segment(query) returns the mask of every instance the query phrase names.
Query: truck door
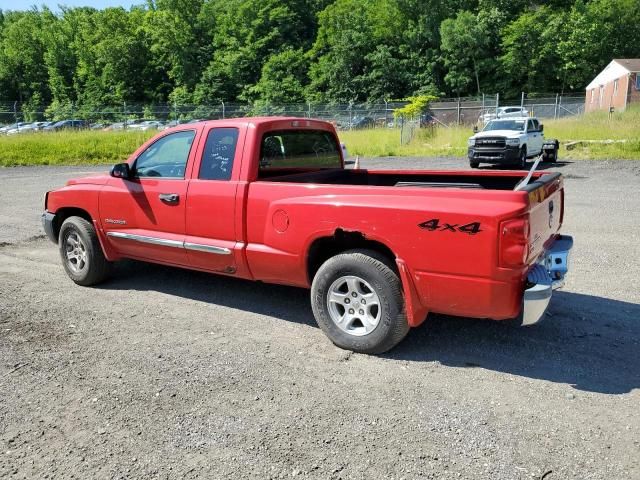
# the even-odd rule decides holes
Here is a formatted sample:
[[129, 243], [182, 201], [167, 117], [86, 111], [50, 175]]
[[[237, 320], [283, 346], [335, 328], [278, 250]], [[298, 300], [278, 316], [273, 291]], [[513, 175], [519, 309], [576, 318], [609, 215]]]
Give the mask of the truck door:
[[239, 182], [242, 156], [246, 129], [239, 128], [235, 126], [225, 126], [221, 124], [205, 129], [198, 149], [187, 196], [186, 211], [186, 228], [185, 247], [190, 265], [195, 268], [244, 276], [242, 255], [243, 237], [243, 207], [244, 195], [241, 193], [246, 186]]
[[536, 155], [540, 154], [542, 150], [543, 140], [543, 136], [539, 129], [538, 122], [532, 118], [528, 120], [527, 128], [529, 143], [529, 149], [528, 151], [529, 155]]
[[192, 164], [188, 158], [194, 154], [193, 146], [197, 141], [196, 129], [171, 131], [148, 146], [135, 160], [131, 167], [132, 176], [128, 179], [112, 178], [101, 192], [99, 202], [101, 221], [107, 236], [114, 248], [124, 256], [133, 258], [146, 259], [162, 263], [187, 265], [187, 257], [184, 247], [185, 225], [185, 211], [187, 188], [187, 167]]

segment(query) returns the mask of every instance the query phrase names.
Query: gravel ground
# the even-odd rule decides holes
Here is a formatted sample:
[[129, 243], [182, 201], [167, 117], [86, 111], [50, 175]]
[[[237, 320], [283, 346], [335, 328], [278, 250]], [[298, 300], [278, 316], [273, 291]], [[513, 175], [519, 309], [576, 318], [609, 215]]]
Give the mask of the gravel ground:
[[[77, 287], [64, 274], [55, 247], [43, 238], [39, 223], [44, 191], [95, 168], [17, 168], [0, 171], [0, 478], [312, 478], [547, 479], [640, 479], [640, 237], [639, 162], [579, 162], [557, 165], [566, 177], [567, 207], [565, 230], [576, 238], [571, 274], [565, 289], [555, 296], [547, 320], [536, 327], [517, 330], [494, 322], [433, 316], [390, 353], [379, 357], [352, 354], [333, 347], [314, 324], [306, 290], [259, 284], [133, 262], [121, 262], [112, 281], [93, 289]], [[361, 162], [363, 167], [465, 168], [461, 159], [374, 159]]]

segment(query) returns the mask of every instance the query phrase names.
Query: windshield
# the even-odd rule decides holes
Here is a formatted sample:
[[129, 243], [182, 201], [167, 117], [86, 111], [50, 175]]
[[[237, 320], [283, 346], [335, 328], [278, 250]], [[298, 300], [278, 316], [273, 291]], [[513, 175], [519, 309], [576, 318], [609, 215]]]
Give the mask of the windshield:
[[520, 131], [524, 131], [526, 122], [525, 120], [511, 120], [504, 119], [500, 120], [493, 120], [488, 123], [482, 131], [507, 130]]

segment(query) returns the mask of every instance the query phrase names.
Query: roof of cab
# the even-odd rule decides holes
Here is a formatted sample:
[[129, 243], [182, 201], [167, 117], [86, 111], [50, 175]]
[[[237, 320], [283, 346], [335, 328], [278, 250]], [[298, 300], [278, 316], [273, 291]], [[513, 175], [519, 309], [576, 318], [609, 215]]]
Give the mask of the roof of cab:
[[303, 117], [289, 117], [267, 116], [269, 117], [261, 116], [257, 116], [255, 117], [243, 117], [223, 119], [213, 120], [204, 120], [201, 122], [196, 122], [193, 124], [198, 124], [202, 123], [209, 124], [221, 123], [242, 125], [251, 124], [257, 125], [290, 121], [302, 121], [306, 122], [309, 121], [327, 124], [331, 123], [325, 120]]

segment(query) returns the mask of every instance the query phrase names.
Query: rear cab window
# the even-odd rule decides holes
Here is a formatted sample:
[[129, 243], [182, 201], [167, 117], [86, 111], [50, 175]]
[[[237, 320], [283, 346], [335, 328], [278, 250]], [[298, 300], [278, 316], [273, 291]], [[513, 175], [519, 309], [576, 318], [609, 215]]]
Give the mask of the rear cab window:
[[276, 171], [283, 174], [304, 171], [313, 171], [325, 169], [337, 169], [342, 168], [341, 150], [336, 138], [331, 132], [322, 130], [283, 130], [267, 132], [262, 139], [260, 152], [259, 171], [259, 177], [265, 177]]
[[198, 178], [204, 180], [230, 180], [232, 172], [238, 139], [239, 131], [237, 128], [224, 127], [220, 128], [214, 128], [209, 131], [205, 145], [199, 171]]

